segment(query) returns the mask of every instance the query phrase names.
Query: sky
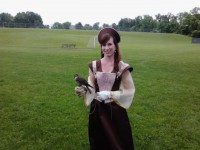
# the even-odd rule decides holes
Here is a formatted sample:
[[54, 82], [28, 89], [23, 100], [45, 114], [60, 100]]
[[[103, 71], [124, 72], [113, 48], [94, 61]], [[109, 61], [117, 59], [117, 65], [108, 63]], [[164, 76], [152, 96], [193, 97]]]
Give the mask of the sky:
[[162, 15], [165, 15], [169, 13], [176, 15], [181, 12], [188, 12], [196, 7], [200, 7], [200, 0], [0, 0], [0, 13], [4, 13], [3, 12], [11, 14], [14, 17], [17, 13], [22, 12], [30, 11], [38, 14], [41, 16], [44, 25], [52, 25], [56, 22], [63, 23], [69, 21], [73, 26], [79, 22], [83, 25], [88, 24], [92, 25], [98, 21], [101, 25], [104, 23], [111, 25], [113, 23], [117, 23], [123, 18], [129, 18], [133, 19], [138, 16], [149, 15], [155, 18], [155, 15], [159, 13]]

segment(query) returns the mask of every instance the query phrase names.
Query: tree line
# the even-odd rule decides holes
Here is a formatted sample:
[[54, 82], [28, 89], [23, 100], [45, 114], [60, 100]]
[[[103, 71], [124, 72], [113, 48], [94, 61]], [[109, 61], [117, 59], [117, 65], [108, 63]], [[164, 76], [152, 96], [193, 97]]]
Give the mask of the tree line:
[[44, 25], [41, 17], [39, 14], [32, 12], [23, 12], [17, 13], [17, 15], [13, 17], [13, 16], [8, 13], [1, 13], [0, 16], [0, 27], [11, 27], [30, 28], [41, 28], [64, 29], [69, 29], [92, 30], [98, 30], [103, 27], [112, 27], [118, 30], [123, 31], [149, 32], [168, 33], [174, 33], [186, 35], [192, 35], [194, 31], [195, 33], [200, 31], [200, 7], [196, 7], [188, 12], [181, 12], [176, 15], [169, 13], [165, 15], [163, 15], [159, 14], [155, 15], [155, 19], [151, 16], [150, 15], [138, 16], [133, 19], [131, 18], [123, 18], [117, 23], [119, 24], [113, 23], [110, 25], [104, 23], [101, 27], [99, 22], [94, 23], [93, 25], [87, 24], [84, 25], [80, 22], [74, 25], [71, 24], [71, 22], [67, 21], [63, 23], [55, 22], [51, 27], [48, 25]]
[[13, 17], [11, 14], [7, 13], [1, 13], [0, 16], [0, 27], [18, 28], [49, 28], [49, 26], [47, 25], [43, 25], [43, 21], [40, 15], [36, 13], [28, 11], [26, 12], [21, 12], [17, 13], [17, 15]]

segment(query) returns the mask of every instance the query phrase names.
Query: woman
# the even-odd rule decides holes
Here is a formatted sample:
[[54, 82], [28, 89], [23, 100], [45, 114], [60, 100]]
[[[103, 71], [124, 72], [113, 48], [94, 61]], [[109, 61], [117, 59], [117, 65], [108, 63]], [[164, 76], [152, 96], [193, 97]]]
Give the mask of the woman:
[[130, 72], [134, 69], [128, 64], [123, 62], [121, 59], [118, 43], [120, 42], [120, 35], [115, 29], [111, 28], [103, 28], [98, 35], [98, 40], [100, 44], [101, 48], [101, 59], [99, 60], [93, 61], [88, 64], [89, 68], [89, 72], [88, 83], [95, 88], [90, 88], [92, 92], [88, 92], [84, 86], [79, 86], [75, 87], [75, 90], [78, 95], [84, 96], [84, 100], [86, 105], [90, 105], [89, 124], [89, 134], [90, 150], [134, 150], [131, 128], [127, 114], [126, 109], [130, 107], [134, 96], [135, 90], [134, 84]]

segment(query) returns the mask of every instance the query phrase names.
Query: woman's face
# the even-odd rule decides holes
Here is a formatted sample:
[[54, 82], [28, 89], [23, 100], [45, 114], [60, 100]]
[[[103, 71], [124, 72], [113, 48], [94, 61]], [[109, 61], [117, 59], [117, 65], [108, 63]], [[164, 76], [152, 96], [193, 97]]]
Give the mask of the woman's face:
[[114, 56], [115, 50], [116, 50], [116, 46], [115, 45], [112, 37], [104, 44], [102, 44], [102, 52], [104, 55], [104, 57], [110, 57]]

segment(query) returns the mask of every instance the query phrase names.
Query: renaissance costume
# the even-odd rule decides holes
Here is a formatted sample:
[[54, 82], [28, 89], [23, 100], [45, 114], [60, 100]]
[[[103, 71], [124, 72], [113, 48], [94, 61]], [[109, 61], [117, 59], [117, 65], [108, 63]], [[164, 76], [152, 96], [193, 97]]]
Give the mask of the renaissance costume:
[[[120, 61], [117, 68], [114, 68], [112, 72], [102, 72], [101, 60], [96, 60], [98, 61], [93, 61], [88, 64], [90, 70], [93, 74], [96, 80], [92, 81], [88, 76], [88, 81], [90, 85], [93, 85], [94, 89], [91, 88], [92, 93], [87, 92], [84, 98], [85, 105], [90, 105], [89, 122], [89, 135], [90, 149], [93, 150], [133, 150], [134, 148], [131, 128], [129, 120], [126, 109], [129, 108], [133, 100], [135, 89], [133, 81], [130, 72], [134, 69], [128, 64]], [[104, 101], [102, 101], [98, 98], [96, 93], [102, 91], [110, 91], [110, 98]], [[124, 75], [126, 71], [126, 77]], [[128, 88], [129, 84], [131, 88]]]

